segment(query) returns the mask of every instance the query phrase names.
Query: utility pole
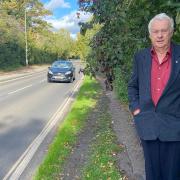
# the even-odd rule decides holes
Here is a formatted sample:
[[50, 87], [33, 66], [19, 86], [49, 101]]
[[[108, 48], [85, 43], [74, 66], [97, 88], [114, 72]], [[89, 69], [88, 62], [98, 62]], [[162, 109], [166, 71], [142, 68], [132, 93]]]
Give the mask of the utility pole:
[[28, 48], [27, 35], [27, 11], [25, 6], [25, 52], [26, 62], [26, 66], [28, 66]]

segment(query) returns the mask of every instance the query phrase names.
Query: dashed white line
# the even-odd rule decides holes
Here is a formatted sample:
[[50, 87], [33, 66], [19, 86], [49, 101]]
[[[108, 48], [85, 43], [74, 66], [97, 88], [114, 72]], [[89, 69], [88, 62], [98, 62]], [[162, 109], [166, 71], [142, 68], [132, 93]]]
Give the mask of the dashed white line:
[[[7, 93], [6, 95], [11, 95], [23, 90], [33, 86], [33, 84], [30, 84], [30, 85], [23, 87], [13, 91]], [[46, 79], [44, 79], [42, 80], [35, 84], [38, 84], [42, 83], [46, 81]], [[3, 99], [5, 95], [0, 95], [0, 97], [3, 97]]]
[[46, 79], [42, 79], [44, 80], [39, 81], [39, 83], [42, 83], [46, 81]]
[[13, 94], [15, 93], [23, 90], [33, 86], [32, 84], [27, 86], [26, 86], [22, 88], [16, 90], [8, 93], [8, 95]]

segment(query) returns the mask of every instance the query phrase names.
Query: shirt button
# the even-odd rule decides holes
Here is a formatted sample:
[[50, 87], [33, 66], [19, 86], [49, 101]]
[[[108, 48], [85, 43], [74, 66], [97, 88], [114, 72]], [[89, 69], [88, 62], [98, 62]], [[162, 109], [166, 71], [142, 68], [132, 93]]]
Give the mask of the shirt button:
[[157, 91], [160, 91], [159, 87], [158, 89], [157, 87]]
[[161, 67], [157, 68], [160, 69], [161, 69]]
[[160, 80], [162, 78], [159, 77], [156, 79]]

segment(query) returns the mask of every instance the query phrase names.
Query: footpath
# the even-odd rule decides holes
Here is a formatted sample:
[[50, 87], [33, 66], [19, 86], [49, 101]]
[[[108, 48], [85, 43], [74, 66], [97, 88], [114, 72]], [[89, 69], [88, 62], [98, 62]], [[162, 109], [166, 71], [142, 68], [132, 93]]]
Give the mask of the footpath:
[[114, 131], [115, 131], [119, 142], [125, 147], [125, 151], [119, 154], [118, 155], [119, 160], [118, 161], [120, 169], [123, 170], [128, 177], [128, 180], [145, 180], [144, 165], [144, 160], [142, 148], [133, 123], [132, 118], [129, 111], [119, 103], [113, 92], [106, 92], [106, 94], [109, 100], [109, 106], [111, 114], [113, 121], [113, 125]]
[[[144, 169], [144, 162], [142, 149], [135, 129], [134, 124], [128, 108], [123, 106], [116, 97], [114, 91], [105, 91], [104, 83], [103, 79], [100, 78], [98, 79], [101, 84], [103, 88], [104, 96], [109, 107], [109, 112], [111, 115], [113, 128], [116, 134], [118, 139], [118, 143], [124, 147], [124, 151], [120, 152], [117, 156], [117, 161], [119, 169], [125, 174], [127, 178], [123, 180], [145, 180]], [[80, 179], [80, 174], [79, 174], [81, 166], [86, 160], [87, 157], [86, 154], [88, 151], [88, 145], [91, 140], [93, 133], [92, 128], [88, 128], [94, 126], [93, 122], [89, 121], [84, 131], [80, 134], [79, 139], [77, 143], [78, 144], [75, 148], [73, 152], [70, 156], [68, 161], [65, 167], [64, 172], [60, 179], [67, 179], [69, 180]], [[9, 80], [13, 78], [20, 78], [25, 75], [29, 75], [33, 73], [42, 71], [48, 68], [45, 66], [34, 66], [32, 67], [24, 68], [20, 70], [16, 71], [10, 73], [0, 72], [0, 83], [6, 80]], [[96, 114], [94, 114], [92, 119], [95, 119]], [[66, 174], [68, 176], [63, 176]]]
[[140, 141], [136, 132], [134, 123], [132, 119], [132, 117], [128, 109], [128, 107], [126, 107], [120, 103], [115, 94], [113, 91], [105, 91], [104, 79], [99, 79], [99, 83], [100, 82], [109, 101], [109, 110], [111, 115], [113, 127], [119, 142], [124, 147], [124, 151], [118, 154], [118, 166], [120, 167], [121, 171], [124, 171], [128, 178], [128, 180], [145, 180], [144, 160], [142, 148], [140, 142]]

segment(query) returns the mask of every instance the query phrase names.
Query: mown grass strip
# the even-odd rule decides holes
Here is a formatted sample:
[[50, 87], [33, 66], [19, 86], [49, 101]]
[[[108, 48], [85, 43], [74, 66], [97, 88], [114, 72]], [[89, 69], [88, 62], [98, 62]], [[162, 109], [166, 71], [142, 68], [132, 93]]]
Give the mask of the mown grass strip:
[[72, 108], [70, 112], [64, 121], [60, 126], [59, 130], [52, 144], [49, 149], [47, 156], [46, 156], [44, 161], [38, 169], [38, 170], [34, 178], [34, 180], [51, 180], [58, 179], [62, 170], [64, 163], [66, 159], [70, 153], [74, 144], [75, 144], [78, 132], [81, 130], [86, 120], [88, 115], [96, 104], [100, 93], [100, 87], [96, 80], [85, 77], [85, 79], [81, 88], [78, 94], [75, 102], [73, 103]]
[[123, 178], [120, 171], [116, 165], [116, 157], [117, 153], [121, 151], [122, 149], [117, 143], [117, 138], [114, 133], [112, 129], [111, 118], [110, 114], [108, 112], [107, 106], [108, 102], [101, 102], [99, 112], [99, 117], [96, 122], [97, 122], [97, 127], [96, 134], [93, 144], [92, 142], [90, 153], [89, 151], [90, 156], [89, 161], [83, 170], [83, 180], [96, 180], [94, 179], [103, 180], [122, 180]]

